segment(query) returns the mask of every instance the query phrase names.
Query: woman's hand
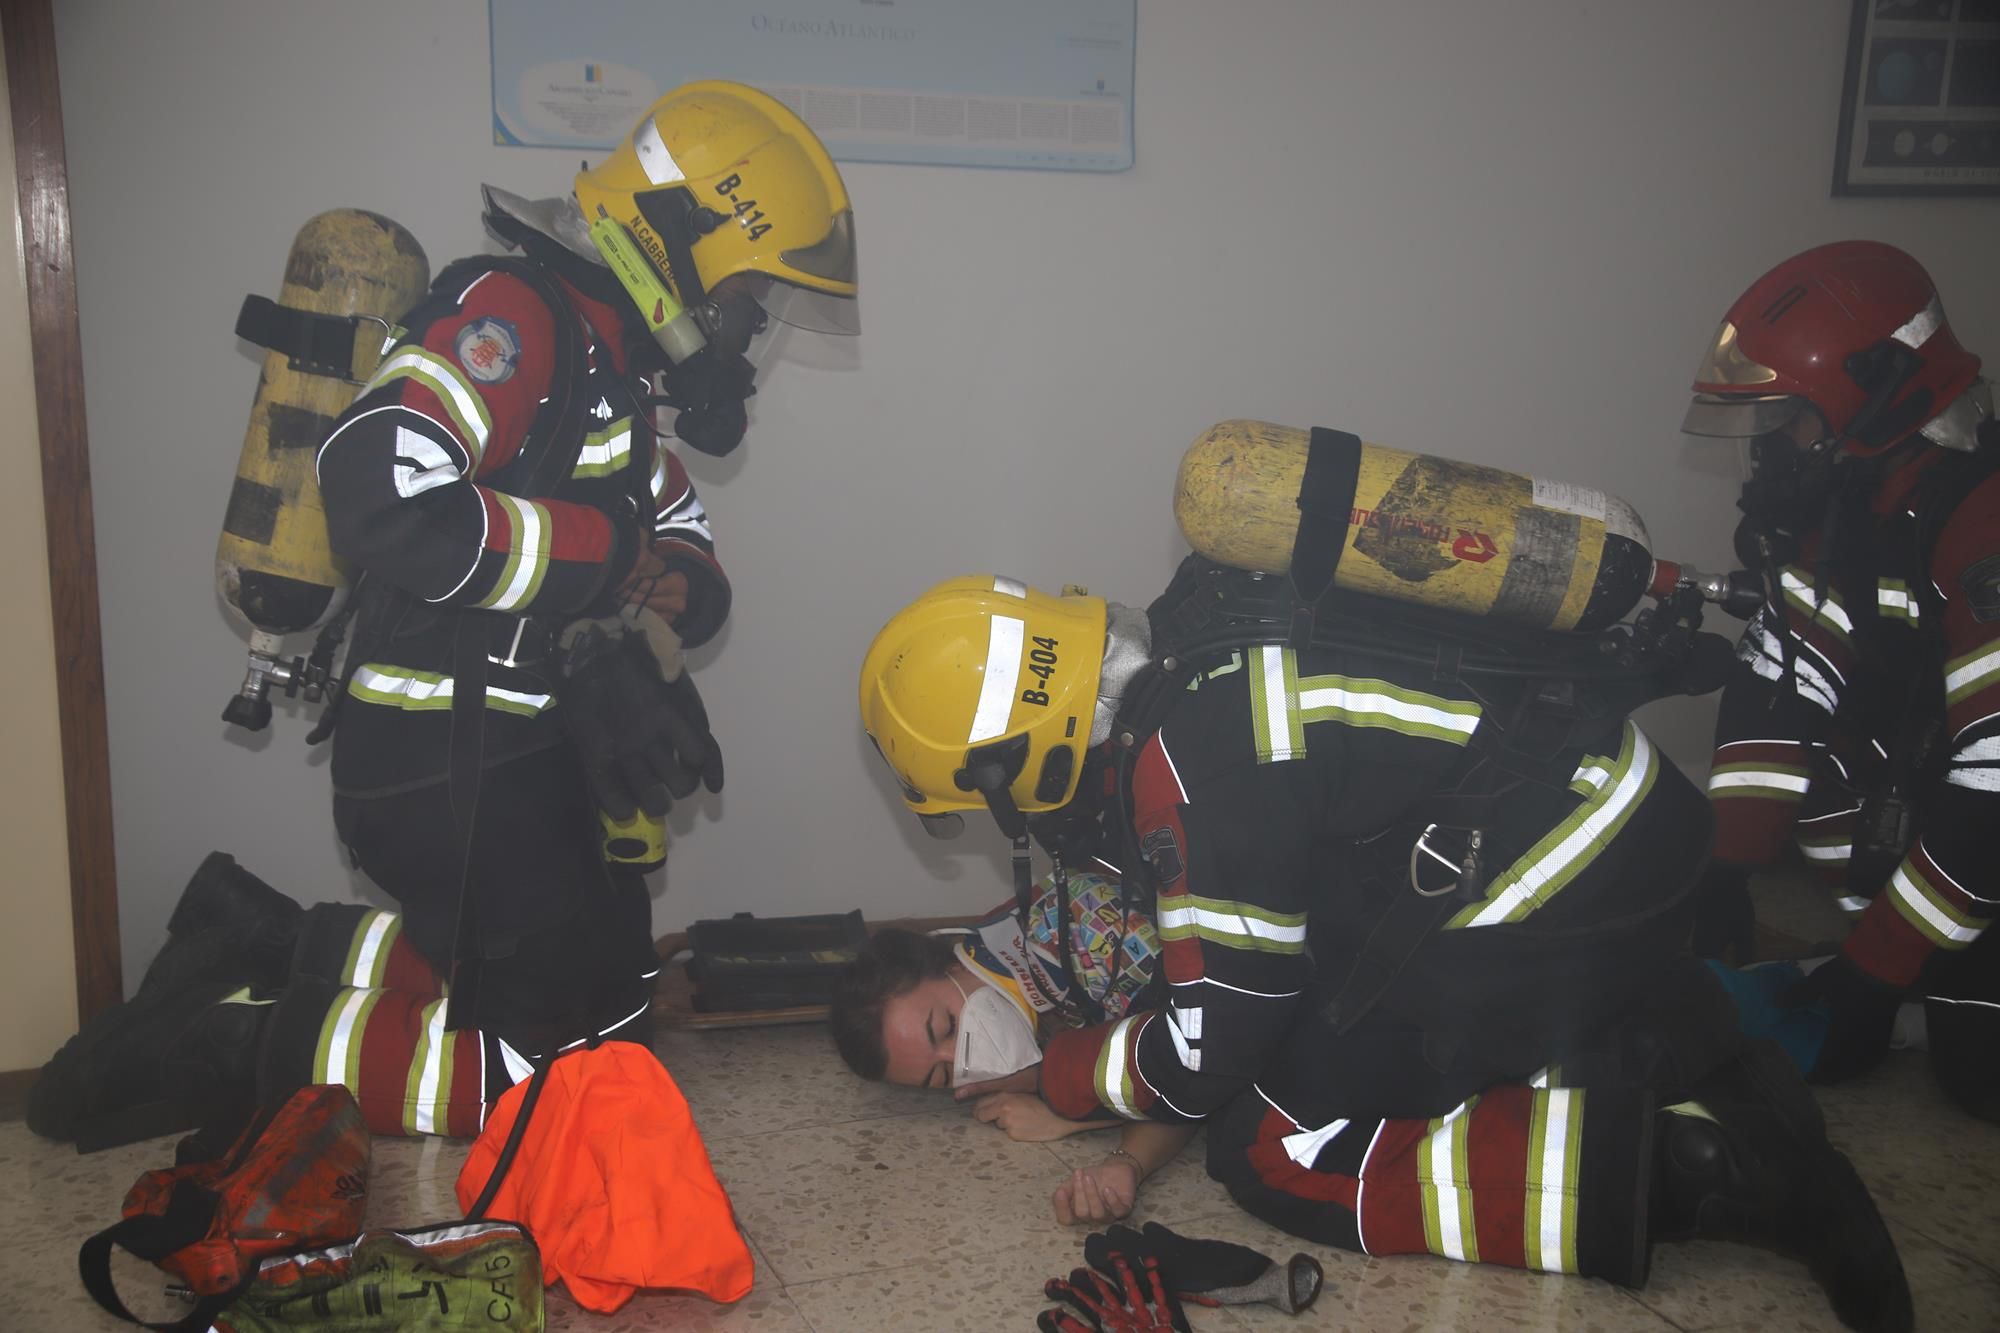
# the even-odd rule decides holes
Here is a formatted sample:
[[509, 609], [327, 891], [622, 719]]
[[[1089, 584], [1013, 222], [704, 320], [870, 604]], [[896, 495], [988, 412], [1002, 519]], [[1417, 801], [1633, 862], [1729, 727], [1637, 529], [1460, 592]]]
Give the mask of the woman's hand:
[[1125, 1156], [1113, 1156], [1094, 1166], [1077, 1170], [1053, 1192], [1052, 1199], [1057, 1221], [1062, 1225], [1085, 1224], [1094, 1226], [1121, 1219], [1130, 1214], [1135, 1203], [1140, 1181], [1139, 1167]]
[[1084, 1122], [1072, 1122], [1058, 1115], [1033, 1093], [999, 1092], [980, 1096], [972, 1105], [974, 1118], [994, 1125], [1007, 1133], [1010, 1139], [1027, 1142], [1044, 1142], [1063, 1138], [1089, 1126]]
[[1036, 1093], [1039, 1087], [1039, 1065], [1035, 1064], [1000, 1078], [967, 1084], [953, 1088], [954, 1099], [961, 1102], [976, 1100], [997, 1093]]

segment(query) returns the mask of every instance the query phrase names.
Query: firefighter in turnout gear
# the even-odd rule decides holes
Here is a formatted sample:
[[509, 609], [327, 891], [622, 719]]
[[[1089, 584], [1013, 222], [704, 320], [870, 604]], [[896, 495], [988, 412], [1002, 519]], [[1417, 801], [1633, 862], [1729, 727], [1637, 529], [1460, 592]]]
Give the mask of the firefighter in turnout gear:
[[1888, 1052], [1900, 1002], [1920, 999], [1934, 1071], [1946, 1092], [1973, 1114], [2000, 1122], [2000, 946], [1986, 929], [2000, 903], [1994, 839], [2000, 813], [2000, 445], [1979, 360], [1957, 342], [1930, 276], [1913, 257], [1880, 242], [1850, 241], [1810, 249], [1772, 268], [1731, 305], [1697, 373], [1684, 431], [1748, 441], [1750, 472], [1739, 503], [1738, 555], [1765, 583], [1766, 605], [1745, 631], [1719, 716], [1709, 792], [1716, 815], [1715, 863], [1704, 892], [1704, 952], [1742, 945], [1751, 917], [1744, 879], [1796, 845], [1854, 919], [1844, 946], [1787, 997], [1794, 1004], [1821, 1002], [1830, 1019], [1811, 1076], [1833, 1082], [1870, 1068]]
[[[438, 970], [454, 974], [454, 1021], [495, 1027], [535, 1047], [524, 1026], [571, 1038], [644, 1015], [655, 969], [644, 878], [604, 859], [598, 812], [618, 825], [723, 779], [721, 759], [693, 681], [662, 655], [709, 640], [726, 617], [730, 596], [703, 508], [678, 460], [651, 426], [656, 376], [684, 437], [718, 453], [740, 438], [753, 369], [748, 356], [773, 319], [853, 300], [852, 218], [837, 168], [803, 122], [771, 97], [737, 84], [699, 83], [661, 98], [606, 162], [577, 176], [573, 197], [530, 203], [487, 189], [487, 225], [521, 257], [450, 266], [321, 449], [318, 472], [335, 547], [365, 573], [347, 696], [333, 748], [337, 827], [362, 868], [403, 906], [406, 936]], [[611, 619], [622, 609], [649, 612], [673, 634], [636, 635]], [[484, 709], [463, 682], [484, 677]]]
[[195, 875], [139, 999], [93, 1021], [44, 1070], [32, 1115], [37, 1132], [105, 1144], [215, 1121], [201, 1089], [255, 1085], [265, 1098], [303, 1082], [346, 1082], [378, 1132], [476, 1132], [492, 1093], [528, 1073], [528, 1060], [590, 1037], [646, 1040], [655, 958], [643, 862], [606, 832], [662, 821], [671, 800], [723, 785], [722, 756], [678, 649], [711, 639], [731, 602], [705, 511], [655, 414], [670, 408], [676, 436], [708, 452], [727, 452], [742, 436], [756, 357], [780, 320], [827, 331], [855, 328], [852, 213], [837, 167], [804, 122], [774, 99], [743, 85], [707, 81], [666, 94], [604, 163], [577, 176], [573, 195], [533, 202], [487, 187], [485, 224], [513, 253], [462, 260], [444, 269], [319, 448], [316, 467], [333, 549], [359, 572], [331, 765], [336, 829], [355, 860], [401, 912], [326, 903], [306, 911], [220, 856]]
[[1423, 1253], [1643, 1284], [1651, 1241], [1703, 1234], [1777, 1244], [1805, 1259], [1854, 1328], [1910, 1328], [1910, 1297], [1893, 1244], [1854, 1168], [1828, 1144], [1811, 1093], [1775, 1048], [1742, 1040], [1726, 995], [1683, 944], [1710, 820], [1701, 797], [1621, 710], [1601, 711], [1554, 732], [1536, 726], [1524, 682], [1449, 676], [1379, 643], [1289, 642], [1282, 618], [1264, 641], [1189, 653], [1184, 611], [1225, 585], [1195, 557], [1147, 611], [983, 575], [943, 582], [889, 620], [860, 673], [860, 714], [911, 810], [937, 832], [970, 811], [990, 810], [1024, 863], [1033, 837], [1065, 868], [1094, 852], [1142, 888], [1159, 936], [1167, 1002], [1105, 1022], [1085, 1012], [1047, 1043], [1041, 1063], [986, 1088], [1036, 1092], [1059, 1115], [1208, 1124], [1209, 1169], [1249, 1211], [1300, 1236], [1374, 1254]]

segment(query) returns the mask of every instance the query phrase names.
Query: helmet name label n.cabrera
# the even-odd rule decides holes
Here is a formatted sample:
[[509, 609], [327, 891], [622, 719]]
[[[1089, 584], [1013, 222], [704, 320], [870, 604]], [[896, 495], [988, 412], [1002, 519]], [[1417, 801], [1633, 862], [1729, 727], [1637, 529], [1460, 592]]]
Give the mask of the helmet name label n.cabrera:
[[[1058, 668], [1057, 638], [1037, 636], [1032, 641], [1034, 646], [1028, 654], [1027, 671], [1038, 678], [1045, 688]], [[1020, 696], [1020, 702], [1044, 707], [1048, 706], [1050, 699], [1047, 689], [1028, 688]]]

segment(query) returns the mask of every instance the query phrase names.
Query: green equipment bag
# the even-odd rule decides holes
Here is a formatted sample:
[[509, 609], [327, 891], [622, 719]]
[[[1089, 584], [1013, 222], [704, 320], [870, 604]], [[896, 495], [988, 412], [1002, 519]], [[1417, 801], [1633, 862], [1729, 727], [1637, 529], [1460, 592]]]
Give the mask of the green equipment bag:
[[338, 1333], [441, 1333], [475, 1329], [498, 1333], [541, 1333], [545, 1326], [540, 1256], [533, 1240], [523, 1228], [509, 1221], [456, 1222], [415, 1231], [368, 1230], [348, 1244], [264, 1260], [250, 1289], [214, 1321], [214, 1333], [283, 1333], [290, 1330]]

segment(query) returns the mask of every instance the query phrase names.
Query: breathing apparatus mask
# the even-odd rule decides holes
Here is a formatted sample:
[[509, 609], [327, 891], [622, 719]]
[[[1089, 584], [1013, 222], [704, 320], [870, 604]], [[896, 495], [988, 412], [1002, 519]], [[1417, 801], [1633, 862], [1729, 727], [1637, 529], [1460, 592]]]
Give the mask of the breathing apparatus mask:
[[953, 984], [963, 997], [953, 1067], [953, 1087], [1005, 1077], [1041, 1062], [1042, 1056], [1034, 1025], [1005, 994], [989, 985], [981, 985], [968, 995], [953, 977]]
[[1836, 444], [1827, 438], [1801, 448], [1785, 430], [1777, 430], [1752, 438], [1745, 448], [1745, 477], [1737, 503], [1744, 516], [1736, 531], [1734, 543], [1738, 560], [1751, 569], [1785, 565], [1797, 559], [1803, 537], [1820, 523], [1835, 490]]

